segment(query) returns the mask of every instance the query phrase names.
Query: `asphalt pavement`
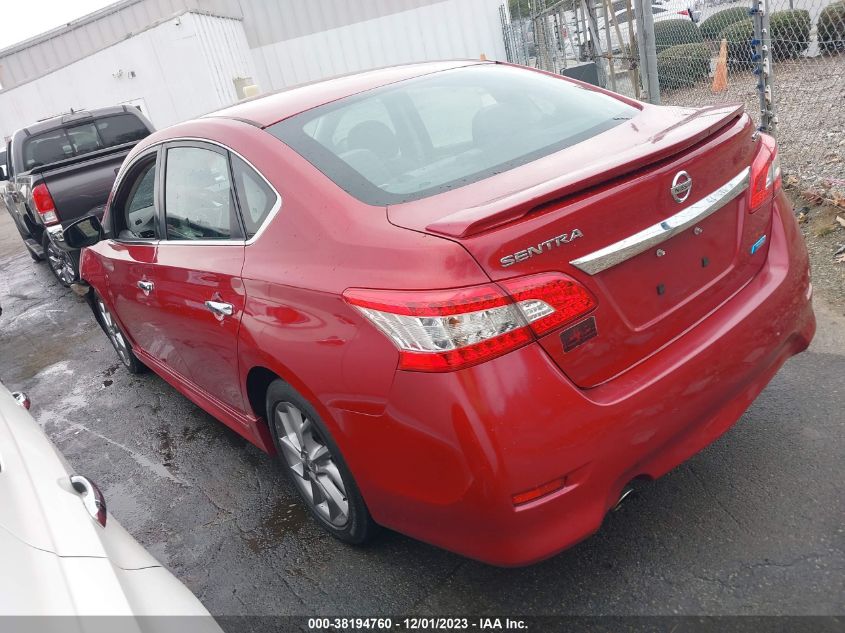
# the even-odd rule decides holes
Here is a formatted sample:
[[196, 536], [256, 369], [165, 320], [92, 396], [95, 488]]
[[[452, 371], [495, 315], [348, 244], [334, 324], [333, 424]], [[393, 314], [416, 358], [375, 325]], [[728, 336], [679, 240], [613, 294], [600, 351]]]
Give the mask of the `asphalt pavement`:
[[845, 317], [816, 299], [819, 333], [810, 350], [790, 360], [732, 430], [687, 463], [645, 487], [607, 518], [598, 534], [554, 558], [526, 569], [491, 568], [387, 531], [367, 548], [348, 547], [326, 535], [306, 516], [277, 463], [185, 399], [156, 375], [131, 376], [124, 370], [84, 301], [59, 286], [45, 265], [32, 263], [4, 210], [0, 209], [0, 379], [8, 388], [25, 390], [33, 400], [33, 414], [78, 472], [94, 479], [105, 494], [110, 512], [217, 615], [295, 614], [388, 615], [422, 614], [729, 615], [828, 615], [845, 613], [845, 468], [845, 410]]

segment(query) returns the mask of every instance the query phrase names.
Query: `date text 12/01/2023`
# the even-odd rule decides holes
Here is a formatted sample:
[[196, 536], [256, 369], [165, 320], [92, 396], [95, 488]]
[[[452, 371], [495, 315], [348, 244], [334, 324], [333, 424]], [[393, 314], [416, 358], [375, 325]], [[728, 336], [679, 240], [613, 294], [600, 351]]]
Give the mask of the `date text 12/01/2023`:
[[454, 617], [415, 617], [398, 619], [386, 618], [309, 618], [307, 625], [309, 630], [372, 630], [379, 631], [400, 630], [404, 631], [425, 630], [527, 630], [528, 626], [525, 620], [517, 618], [483, 617], [474, 618]]

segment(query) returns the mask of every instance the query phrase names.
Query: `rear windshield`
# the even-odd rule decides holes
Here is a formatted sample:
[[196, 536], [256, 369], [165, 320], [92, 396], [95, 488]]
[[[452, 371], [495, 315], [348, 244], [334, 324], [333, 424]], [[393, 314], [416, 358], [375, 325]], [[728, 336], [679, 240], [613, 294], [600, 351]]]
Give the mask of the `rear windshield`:
[[544, 74], [509, 67], [485, 64], [436, 73], [386, 86], [317, 107], [266, 128], [272, 134], [290, 146], [342, 188], [365, 203], [381, 206], [419, 199], [475, 182], [579, 143], [632, 118], [639, 110], [614, 98]]
[[121, 114], [81, 122], [61, 128], [28, 137], [23, 142], [23, 153], [24, 169], [29, 170], [92, 152], [140, 140], [151, 133], [139, 117], [129, 114]]

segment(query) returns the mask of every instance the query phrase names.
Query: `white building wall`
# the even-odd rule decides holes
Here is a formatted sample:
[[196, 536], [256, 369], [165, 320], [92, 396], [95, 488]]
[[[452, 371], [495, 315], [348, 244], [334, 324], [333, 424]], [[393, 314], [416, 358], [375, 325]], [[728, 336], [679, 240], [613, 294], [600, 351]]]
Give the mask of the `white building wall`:
[[124, 103], [143, 104], [143, 110], [159, 128], [230, 105], [238, 100], [233, 81], [236, 77], [255, 77], [255, 69], [241, 21], [192, 13], [185, 13], [37, 79], [0, 93], [0, 138], [8, 137], [13, 131], [44, 118], [74, 109], [89, 109]]
[[[506, 59], [498, 8], [503, 0], [445, 0], [370, 19], [310, 33], [301, 36], [252, 47], [260, 86], [265, 92], [305, 82], [361, 70], [410, 62], [459, 58], [477, 58], [483, 53], [490, 59]], [[295, 4], [296, 10], [288, 13], [290, 19], [307, 20], [309, 12], [320, 13], [318, 3]], [[252, 32], [256, 27], [250, 24], [255, 0], [242, 3], [248, 29]]]
[[[121, 0], [114, 5], [58, 29], [2, 51], [0, 69], [17, 82], [0, 91], [0, 139], [37, 120], [75, 109], [88, 109], [124, 103], [139, 105], [159, 128], [230, 105], [238, 100], [234, 80], [252, 78], [262, 93], [346, 73], [409, 62], [486, 56], [491, 59], [506, 59], [499, 14], [501, 0]], [[144, 30], [135, 30], [146, 20], [152, 20]], [[169, 13], [183, 6], [180, 14]]]
[[160, 22], [189, 11], [239, 19], [243, 17], [239, 4], [240, 0], [119, 0], [112, 4], [60, 27], [0, 50], [0, 87], [8, 89], [30, 81], [97, 52], [139, 33]]

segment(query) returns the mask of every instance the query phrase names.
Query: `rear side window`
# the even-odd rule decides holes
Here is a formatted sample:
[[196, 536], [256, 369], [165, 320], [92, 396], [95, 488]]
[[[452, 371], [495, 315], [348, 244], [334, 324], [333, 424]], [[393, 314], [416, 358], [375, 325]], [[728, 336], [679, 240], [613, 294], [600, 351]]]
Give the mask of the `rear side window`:
[[167, 150], [165, 173], [165, 215], [168, 240], [223, 240], [241, 236], [235, 215], [227, 156], [215, 151], [197, 147], [174, 147]]
[[278, 198], [274, 190], [269, 186], [265, 180], [242, 160], [236, 156], [232, 155], [232, 166], [236, 189], [247, 238], [253, 237], [276, 205]]
[[635, 116], [639, 110], [617, 99], [541, 73], [489, 64], [484, 64], [430, 74], [369, 91], [309, 110], [268, 127], [268, 131], [294, 149], [342, 188], [368, 205], [387, 205], [420, 199], [477, 181], [527, 163], [586, 140]]

